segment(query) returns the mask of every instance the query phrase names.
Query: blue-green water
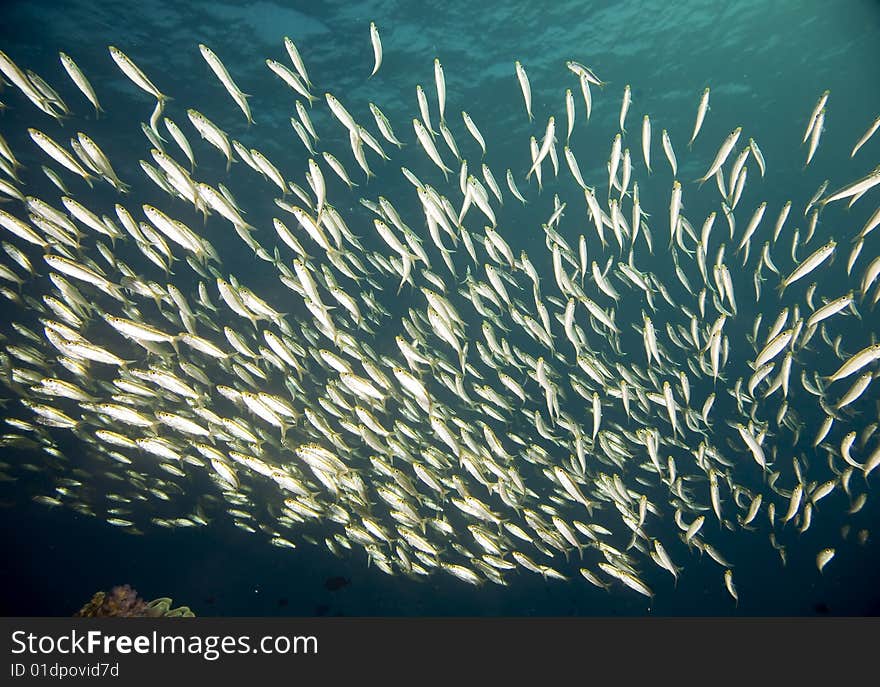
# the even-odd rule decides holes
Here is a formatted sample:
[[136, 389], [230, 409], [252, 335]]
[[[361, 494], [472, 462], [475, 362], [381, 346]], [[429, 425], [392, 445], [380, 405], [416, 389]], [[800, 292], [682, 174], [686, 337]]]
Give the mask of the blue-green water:
[[[548, 115], [556, 116], [558, 139], [565, 134], [565, 88], [575, 94], [577, 120], [570, 144], [588, 184], [606, 189], [606, 165], [626, 83], [633, 89], [624, 142], [631, 150], [643, 208], [653, 219], [654, 253], [636, 254], [637, 264], [671, 287], [677, 282], [666, 247], [671, 174], [658, 143], [661, 129], [666, 129], [676, 150], [686, 212], [696, 230], [718, 203], [713, 194], [693, 190], [724, 137], [736, 126], [759, 143], [768, 167], [763, 181], [753, 163], [737, 213], [737, 237], [757, 203], [768, 202], [765, 232], [786, 200], [795, 199], [788, 227], [807, 231], [802, 208], [825, 179], [833, 190], [876, 166], [880, 141], [876, 136], [851, 160], [851, 147], [880, 111], [880, 6], [871, 2], [688, 2], [671, 9], [666, 2], [474, 3], [291, 3], [26, 3], [4, 3], [0, 25], [0, 50], [52, 83], [76, 112], [76, 123], [60, 129], [10, 87], [1, 93], [0, 131], [23, 161], [29, 194], [59, 198], [38, 168], [46, 162], [27, 135], [27, 126], [53, 131], [60, 142], [82, 129], [98, 142], [134, 192], [123, 200], [103, 182], [92, 191], [67, 174], [72, 194], [97, 212], [112, 214], [113, 204], [170, 206], [167, 196], [146, 180], [137, 162], [150, 157], [139, 123], [148, 121], [154, 101], [124, 77], [107, 54], [108, 44], [124, 50], [172, 100], [165, 113], [186, 128], [194, 147], [200, 180], [228, 185], [261, 237], [270, 236], [276, 190], [238, 161], [227, 176], [224, 158], [189, 128], [185, 109], [197, 108], [236, 139], [261, 151], [303, 188], [308, 155], [289, 125], [296, 98], [265, 66], [266, 57], [287, 62], [282, 39], [290, 35], [303, 55], [318, 97], [329, 91], [375, 133], [368, 103], [378, 103], [408, 146], [399, 151], [386, 144], [391, 162], [369, 157], [376, 178], [366, 183], [348, 151], [348, 136], [321, 101], [310, 112], [323, 149], [343, 160], [358, 185], [353, 194], [327, 170], [328, 196], [369, 248], [382, 249], [358, 197], [388, 197], [403, 216], [417, 217], [421, 206], [400, 165], [439, 189], [451, 189], [415, 142], [410, 121], [418, 115], [415, 84], [422, 84], [436, 113], [432, 60], [440, 57], [446, 74], [448, 124], [476, 173], [480, 153], [457, 113], [466, 109], [487, 139], [489, 163], [506, 194], [498, 226], [516, 254], [527, 251], [549, 289], [554, 275], [541, 228], [553, 210], [553, 193], [569, 205], [559, 230], [573, 247], [582, 232], [591, 240], [591, 261], [601, 255], [580, 191], [568, 175], [562, 158], [556, 182], [545, 164], [543, 192], [523, 180], [530, 163], [528, 136], [542, 137]], [[590, 615], [645, 614], [645, 599], [617, 585], [607, 594], [575, 575], [567, 582], [546, 581], [523, 570], [506, 578], [509, 586], [470, 587], [439, 573], [420, 583], [375, 570], [360, 549], [341, 559], [299, 540], [296, 551], [271, 547], [263, 534], [247, 535], [220, 516], [207, 527], [182, 530], [147, 529], [136, 537], [65, 508], [49, 510], [30, 501], [30, 495], [52, 491], [44, 476], [23, 471], [3, 485], [2, 613], [27, 615], [72, 613], [97, 589], [128, 582], [148, 598], [168, 595], [202, 615]], [[757, 533], [721, 531], [709, 511], [713, 542], [733, 564], [740, 603], [734, 608], [715, 562], [677, 547], [673, 558], [684, 567], [677, 585], [647, 559], [643, 567], [655, 594], [650, 612], [667, 615], [876, 614], [880, 600], [874, 584], [880, 561], [875, 541], [878, 507], [871, 487], [866, 507], [852, 518], [845, 514], [849, 502], [839, 489], [815, 508], [813, 527], [803, 534], [785, 531], [787, 566], [768, 543], [766, 528]], [[224, 257], [222, 272], [235, 275], [282, 312], [308, 317], [300, 298], [281, 286], [266, 264], [249, 257], [229, 225], [211, 218], [204, 231]], [[764, 330], [783, 306], [803, 301], [803, 288], [777, 302], [770, 274], [760, 303], [755, 305], [751, 269], [738, 273], [739, 258], [729, 257], [740, 313], [726, 327], [732, 345], [744, 346], [756, 312], [764, 312]], [[843, 292], [836, 282], [853, 236], [877, 207], [876, 190], [849, 211], [821, 217], [812, 247], [838, 236], [837, 271], [818, 279], [817, 294], [834, 297]], [[249, 98], [255, 124], [250, 127], [198, 54], [198, 42], [211, 46]], [[812, 107], [825, 88], [831, 90], [820, 147], [807, 170], [801, 138]], [[106, 113], [99, 120], [63, 72], [56, 53], [70, 53], [93, 84]], [[577, 81], [564, 66], [569, 59], [589, 65], [608, 85], [593, 91], [593, 116], [586, 122]], [[865, 303], [860, 323], [850, 318], [837, 329], [850, 353], [873, 340], [877, 315]], [[618, 311], [624, 354], [642, 365], [639, 305]], [[424, 301], [386, 278], [388, 289], [378, 296], [395, 321]], [[789, 401], [812, 436], [822, 417], [813, 397], [801, 392]], [[643, 113], [653, 121], [653, 176], [643, 170], [639, 135]], [[699, 95], [710, 86], [711, 108], [692, 151], [687, 149]], [[535, 121], [528, 123], [513, 65], [518, 59], [529, 73]], [[852, 429], [877, 421], [877, 387], [863, 395]], [[373, 79], [369, 22], [378, 24], [385, 52], [382, 67]], [[503, 170], [512, 168], [529, 203], [522, 207], [504, 189]], [[589, 428], [589, 404], [570, 391], [567, 408]], [[805, 352], [798, 366], [829, 374], [837, 365]], [[838, 553], [823, 575], [816, 572], [815, 553], [829, 545]], [[178, 202], [175, 215], [193, 227], [202, 226], [200, 214]], [[196, 278], [184, 265], [174, 275], [182, 290], [193, 292]], [[677, 537], [677, 529], [668, 511], [655, 536]], [[735, 412], [735, 404], [723, 387], [715, 387], [720, 408]], [[861, 267], [878, 254], [876, 235], [865, 243]], [[62, 446], [73, 464], [79, 459], [77, 443], [66, 435]], [[394, 353], [393, 340], [379, 336], [371, 344], [380, 353]], [[186, 484], [193, 498], [213, 485], [196, 479]], [[326, 589], [325, 581], [338, 576], [351, 582], [337, 591]], [[538, 356], [535, 345], [520, 331], [516, 344]], [[805, 453], [780, 444], [780, 461]], [[702, 400], [711, 390], [703, 380], [693, 393]], [[856, 531], [869, 529], [867, 545], [857, 544]], [[776, 261], [790, 265], [784, 240]], [[719, 212], [714, 235], [729, 231]], [[8, 317], [35, 324], [11, 306]], [[805, 455], [821, 472], [824, 456]], [[5, 412], [24, 417], [12, 399]], [[133, 265], [140, 258], [119, 249]], [[846, 541], [839, 529], [852, 524]], [[444, 273], [438, 254], [434, 272]]]

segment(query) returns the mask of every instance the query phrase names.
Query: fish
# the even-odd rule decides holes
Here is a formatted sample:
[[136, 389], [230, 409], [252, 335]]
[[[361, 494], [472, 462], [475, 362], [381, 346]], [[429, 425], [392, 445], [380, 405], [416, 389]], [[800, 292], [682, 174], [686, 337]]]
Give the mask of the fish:
[[850, 183], [821, 199], [819, 203], [821, 207], [837, 200], [854, 196], [859, 197], [872, 187], [880, 184], [880, 164], [869, 173], [857, 181]]
[[705, 174], [698, 179], [701, 184], [713, 176], [721, 167], [724, 163], [736, 144], [742, 130], [742, 127], [736, 127], [728, 136], [722, 144], [709, 168]]
[[370, 108], [380, 132], [387, 141], [401, 148], [405, 145], [395, 135], [389, 121], [382, 111], [374, 104], [370, 102]]
[[170, 99], [167, 95], [163, 94], [141, 70], [128, 56], [119, 49], [114, 46], [109, 46], [108, 49], [113, 60], [122, 72], [126, 76], [134, 83], [143, 90], [155, 98], [160, 106]]
[[482, 156], [485, 157], [486, 151], [486, 143], [481, 133], [468, 113], [462, 110], [462, 117], [466, 127], [473, 137], [476, 140], [480, 147], [482, 152]]
[[824, 108], [820, 110], [812, 121], [810, 139], [807, 156], [804, 166], [806, 168], [810, 163], [817, 149], [821, 134], [824, 129], [825, 110]]
[[[880, 465], [872, 394], [880, 352], [871, 308], [878, 296], [873, 207], [853, 226], [848, 212], [880, 182], [877, 170], [837, 176], [816, 148], [830, 105], [820, 102], [804, 137], [818, 190], [779, 173], [785, 140], [766, 161], [754, 137], [739, 146], [743, 122], [713, 151], [701, 137], [710, 91], [705, 87], [686, 151], [679, 162], [666, 129], [659, 138], [672, 174], [671, 184], [651, 161], [652, 116], [642, 113], [641, 161], [633, 160], [625, 126], [637, 81], [626, 83], [615, 122], [589, 125], [610, 156], [597, 161], [575, 131], [574, 84], [542, 82], [543, 132], [491, 120], [479, 101], [464, 102], [459, 125], [444, 116], [456, 93], [438, 55], [431, 55], [438, 110], [417, 84], [415, 101], [381, 100], [374, 81], [383, 60], [375, 22], [371, 24], [373, 73], [360, 72], [356, 57], [340, 90], [318, 99], [295, 44], [283, 39], [289, 62], [264, 61], [274, 76], [252, 118], [247, 98], [206, 43], [180, 52], [180, 65], [205, 61], [246, 117], [247, 133], [236, 138], [210, 100], [212, 86], [194, 82], [186, 93], [189, 123], [228, 163], [221, 182], [164, 108], [169, 99], [126, 55], [113, 57], [123, 74], [157, 101], [150, 123], [119, 121], [113, 88], [61, 60], [68, 75], [103, 120], [119, 122], [119, 131], [89, 128], [93, 108], [69, 109], [49, 84], [0, 53], [0, 70], [14, 87], [4, 99], [25, 104], [3, 114], [25, 130], [35, 109], [51, 116], [21, 140], [1, 138], [0, 294], [7, 302], [0, 380], [8, 400], [4, 446], [31, 446], [26, 462], [3, 465], [22, 494], [48, 506], [90, 513], [125, 531], [202, 526], [223, 518], [286, 553], [314, 544], [395, 577], [514, 587], [523, 575], [574, 585], [580, 576], [609, 595], [670, 596], [704, 553], [722, 568], [724, 586], [709, 593], [739, 599], [728, 540], [768, 541], [784, 561], [799, 535], [826, 518], [857, 515], [874, 492], [859, 487]], [[608, 90], [592, 69], [570, 59], [564, 71], [581, 86], [587, 120]], [[523, 98], [529, 123], [534, 120], [531, 86], [519, 59], [498, 82], [498, 97]], [[555, 121], [564, 106], [567, 126], [560, 174]], [[699, 184], [686, 190], [680, 178], [714, 155]], [[111, 209], [93, 179], [102, 178], [121, 193]], [[667, 198], [670, 243], [661, 257], [653, 248], [667, 217]], [[367, 180], [351, 181], [345, 141]], [[845, 232], [853, 241], [847, 262], [834, 259]], [[228, 54], [230, 72], [246, 76], [251, 65]], [[417, 143], [394, 133], [409, 117]], [[289, 121], [308, 154], [289, 136], [274, 136]], [[291, 96], [296, 100], [286, 115], [271, 99]], [[791, 207], [804, 207], [804, 225], [791, 225]], [[720, 206], [727, 228], [713, 230]], [[537, 190], [516, 187], [536, 175]], [[93, 46], [76, 48], [85, 65]], [[834, 554], [819, 553], [821, 573]], [[776, 294], [760, 285], [779, 278]], [[462, 123], [477, 146], [459, 137]], [[83, 460], [63, 459], [74, 446]]]
[[606, 83], [598, 78], [590, 68], [576, 61], [571, 60], [566, 62], [567, 68], [581, 78], [602, 88]]
[[308, 88], [301, 77], [293, 73], [289, 68], [273, 59], [268, 58], [264, 61], [268, 68], [280, 78], [294, 91], [308, 100], [310, 105], [319, 99], [310, 93]]
[[49, 98], [38, 90], [36, 86], [33, 82], [4, 51], [0, 51], [0, 70], [12, 84], [16, 86], [37, 108], [59, 121], [61, 114], [55, 110]]
[[59, 56], [63, 67], [76, 86], [95, 108], [95, 114], [97, 119], [98, 114], [103, 112], [93, 87], [87, 78], [72, 58], [64, 52], [59, 52]]
[[627, 113], [632, 101], [631, 94], [631, 88], [629, 84], [627, 84], [624, 89], [619, 116], [619, 128], [624, 134], [626, 130], [624, 125]]
[[566, 110], [567, 124], [566, 147], [570, 141], [575, 122], [575, 111], [574, 98], [571, 89], [567, 89], [565, 95]]
[[532, 100], [530, 84], [528, 77], [520, 61], [515, 61], [515, 72], [519, 82], [525, 104], [527, 114], [529, 121], [533, 121], [532, 106]]
[[445, 75], [442, 65], [439, 60], [439, 58], [435, 58], [434, 63], [435, 84], [438, 100], [438, 106], [440, 117], [440, 121], [445, 121], [446, 88]]
[[666, 129], [663, 129], [661, 133], [661, 143], [674, 177], [677, 176], [677, 160], [669, 137]]
[[527, 180], [540, 165], [549, 152], [552, 147], [555, 143], [555, 118], [550, 116], [547, 124], [541, 146], [526, 176]]
[[724, 580], [725, 586], [728, 592], [735, 602], [738, 606], [738, 596], [736, 588], [733, 581], [733, 574], [732, 570], [728, 568], [724, 572]]
[[851, 152], [850, 157], [853, 158], [861, 147], [867, 142], [880, 127], [880, 117], [878, 115], [862, 136], [858, 139]]
[[709, 102], [710, 88], [706, 87], [701, 96], [691, 137], [688, 143], [688, 148], [691, 148], [700, 131], [707, 112], [709, 108]]
[[815, 124], [820, 112], [825, 108], [830, 94], [830, 90], [825, 90], [816, 103], [809, 117], [802, 141], [802, 143], [806, 143], [816, 125]]
[[851, 376], [876, 360], [880, 358], [880, 344], [874, 344], [866, 347], [857, 352], [850, 357], [833, 373], [827, 378], [830, 383]]
[[231, 78], [226, 68], [214, 52], [207, 46], [200, 43], [199, 48], [202, 55], [215, 75], [245, 115], [249, 125], [254, 123], [249, 105], [247, 101], [249, 95], [242, 92]]
[[370, 36], [373, 50], [374, 60], [374, 65], [370, 77], [374, 76], [378, 71], [382, 63], [383, 55], [383, 51], [382, 44], [378, 29], [375, 22], [370, 22]]
[[419, 119], [412, 119], [414, 131], [419, 142], [427, 155], [444, 173], [444, 177], [448, 179], [448, 174], [452, 172], [452, 169], [445, 165], [440, 154], [435, 145], [434, 142], [424, 124]]
[[763, 154], [754, 139], [755, 138], [749, 138], [749, 150], [759, 166], [762, 179], [765, 175], [766, 169], [766, 163]]
[[648, 115], [647, 114], [643, 116], [642, 136], [642, 147], [643, 157], [647, 171], [652, 172], [650, 161], [651, 139], [651, 123]]
[[312, 82], [310, 81], [304, 61], [301, 56], [298, 49], [292, 39], [285, 35], [283, 41], [285, 49], [299, 76], [308, 87], [312, 89]]
[[821, 574], [825, 568], [835, 555], [835, 548], [824, 548], [817, 555], [816, 560], [817, 568]]
[[83, 168], [73, 157], [70, 153], [59, 144], [47, 135], [41, 131], [32, 127], [27, 129], [31, 138], [47, 155], [70, 171], [83, 178], [91, 187], [94, 176]]
[[218, 127], [210, 120], [198, 111], [191, 108], [187, 112], [187, 116], [200, 135], [224, 154], [227, 160], [226, 170], [229, 171], [233, 160], [232, 151], [232, 147], [229, 141], [227, 134]]
[[785, 277], [781, 281], [779, 287], [780, 296], [788, 286], [811, 273], [820, 266], [827, 260], [833, 256], [837, 244], [835, 240], [831, 239], [805, 259]]

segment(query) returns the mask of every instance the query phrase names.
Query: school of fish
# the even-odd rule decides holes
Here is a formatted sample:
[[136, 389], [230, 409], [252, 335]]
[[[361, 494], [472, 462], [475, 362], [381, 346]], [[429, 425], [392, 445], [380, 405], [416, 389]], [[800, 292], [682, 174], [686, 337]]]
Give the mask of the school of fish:
[[[589, 121], [594, 97], [617, 98], [590, 67], [569, 60], [564, 113], [540, 116], [524, 63], [510, 64], [510, 86], [523, 94], [523, 124], [535, 127], [524, 169], [490, 169], [493, 136], [477, 111], [453, 113], [441, 61], [434, 59], [434, 86], [417, 85], [411, 125], [316, 87], [293, 40], [284, 38], [285, 61], [265, 60], [295, 113], [284, 157], [257, 149], [261, 110], [210, 46], [199, 44], [207, 81], [190, 93], [171, 96], [121, 48], [109, 46], [109, 62], [154, 109], [128, 135], [127, 160], [111, 159], [89, 127], [113, 109], [104, 91], [63, 51], [54, 86], [0, 50], [3, 107], [28, 112], [27, 149], [12, 150], [8, 120], [0, 120], [0, 293], [7, 302], [0, 367], [8, 395], [0, 444], [29, 452], [29, 463], [1, 462], [5, 477], [36, 471], [51, 476], [51, 489], [33, 498], [50, 506], [66, 506], [137, 534], [149, 527], [197, 527], [223, 517], [283, 548], [315, 543], [340, 556], [357, 556], [391, 576], [451, 575], [469, 584], [509, 585], [516, 575], [536, 575], [653, 597], [658, 586], [670, 594], [688, 560], [705, 553], [717, 565], [719, 584], [738, 602], [734, 563], [721, 549], [731, 533], [771, 544], [781, 560], [828, 504], [854, 518], [865, 505], [879, 460], [876, 305], [880, 295], [878, 167], [879, 118], [852, 138], [865, 175], [826, 182], [813, 193], [794, 180], [784, 205], [739, 205], [746, 183], [759, 189], [767, 167], [757, 141], [740, 125], [719, 142], [699, 136], [710, 111], [710, 88], [694, 96], [694, 129], [684, 152], [643, 113], [641, 127], [624, 125], [636, 102], [627, 83], [602, 174], [577, 162], [577, 129]], [[807, 118], [802, 138], [804, 165], [816, 164], [831, 94], [823, 92]], [[215, 123], [222, 105], [246, 119], [248, 145]], [[384, 54], [378, 27], [369, 25], [374, 65], [362, 65], [364, 82], [377, 78]], [[668, 188], [669, 208], [642, 207], [639, 183]], [[420, 158], [422, 177], [392, 162], [391, 150]], [[707, 166], [698, 179], [680, 177], [678, 166], [689, 157]], [[401, 173], [408, 193], [385, 198], [385, 187]], [[210, 110], [186, 99], [227, 92]], [[526, 205], [544, 219], [529, 227], [516, 218]], [[815, 554], [820, 573], [836, 554], [830, 545]], [[875, 207], [865, 224], [853, 225], [851, 209]], [[541, 250], [516, 250], [525, 235], [541, 238]], [[754, 320], [739, 314], [745, 303], [756, 303]], [[240, 203], [230, 185], [251, 186]]]

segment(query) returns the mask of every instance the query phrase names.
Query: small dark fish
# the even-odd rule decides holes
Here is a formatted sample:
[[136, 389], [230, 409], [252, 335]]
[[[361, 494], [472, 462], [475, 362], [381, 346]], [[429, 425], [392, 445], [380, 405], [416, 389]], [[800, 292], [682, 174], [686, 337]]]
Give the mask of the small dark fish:
[[326, 579], [324, 585], [327, 590], [332, 591], [337, 591], [351, 584], [351, 579], [339, 576], [336, 576]]

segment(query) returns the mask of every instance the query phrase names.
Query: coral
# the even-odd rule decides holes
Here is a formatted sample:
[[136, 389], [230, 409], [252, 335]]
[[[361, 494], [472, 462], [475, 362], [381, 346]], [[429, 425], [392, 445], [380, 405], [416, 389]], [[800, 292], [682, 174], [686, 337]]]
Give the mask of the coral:
[[186, 606], [171, 608], [172, 600], [166, 597], [158, 598], [148, 602], [144, 601], [129, 584], [113, 587], [110, 592], [99, 591], [93, 595], [92, 599], [77, 612], [73, 617], [193, 617], [194, 613]]

